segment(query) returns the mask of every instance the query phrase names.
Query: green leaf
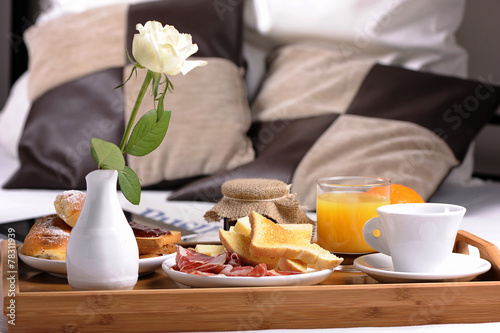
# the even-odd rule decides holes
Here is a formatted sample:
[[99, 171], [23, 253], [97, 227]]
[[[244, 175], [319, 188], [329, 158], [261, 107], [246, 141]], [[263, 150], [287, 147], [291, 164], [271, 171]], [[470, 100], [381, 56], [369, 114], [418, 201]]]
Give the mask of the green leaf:
[[133, 204], [137, 206], [140, 202], [141, 192], [140, 180], [134, 171], [129, 167], [125, 165], [125, 169], [119, 171], [118, 175], [118, 179], [121, 191], [127, 200]]
[[98, 168], [103, 169], [109, 169], [121, 171], [125, 168], [125, 160], [123, 155], [119, 147], [112, 143], [102, 140], [98, 138], [91, 138], [91, 153], [98, 166]]
[[161, 118], [157, 122], [157, 115], [155, 109], [149, 111], [140, 118], [131, 133], [128, 143], [124, 152], [136, 156], [144, 156], [155, 150], [160, 145], [164, 138], [168, 129], [171, 113], [171, 111], [163, 111]]

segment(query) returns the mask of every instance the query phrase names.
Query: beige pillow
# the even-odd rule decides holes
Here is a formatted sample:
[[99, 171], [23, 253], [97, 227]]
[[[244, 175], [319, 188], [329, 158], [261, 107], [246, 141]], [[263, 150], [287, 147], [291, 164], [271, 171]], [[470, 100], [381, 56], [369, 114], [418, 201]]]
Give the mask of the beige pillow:
[[67, 15], [39, 26], [34, 26], [27, 30], [24, 37], [29, 51], [29, 60], [30, 78], [28, 90], [29, 100], [33, 101], [48, 91], [58, 86], [92, 73], [112, 68], [125, 66], [126, 58], [123, 54], [127, 36], [124, 29], [127, 23], [127, 17], [128, 5], [122, 4], [94, 9], [78, 14]]
[[313, 210], [316, 204], [316, 181], [321, 178], [335, 176], [373, 176], [387, 178], [393, 183], [403, 184], [414, 189], [424, 198], [428, 198], [432, 195], [451, 168], [459, 163], [446, 143], [427, 128], [405, 121], [368, 117], [349, 114], [344, 114], [337, 119], [323, 134], [308, 151], [296, 169], [292, 180], [294, 192], [298, 192], [297, 199], [305, 206]]

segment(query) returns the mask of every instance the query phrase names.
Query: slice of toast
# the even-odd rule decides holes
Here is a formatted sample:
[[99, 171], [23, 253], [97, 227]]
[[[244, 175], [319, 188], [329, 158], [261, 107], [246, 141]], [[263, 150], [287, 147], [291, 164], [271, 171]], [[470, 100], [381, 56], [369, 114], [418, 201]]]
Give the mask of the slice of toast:
[[149, 247], [160, 248], [166, 245], [170, 244], [174, 244], [181, 241], [181, 233], [178, 231], [170, 231], [170, 234], [153, 237], [135, 237], [138, 244], [139, 248], [144, 247]]
[[139, 246], [139, 255], [153, 255], [170, 254], [176, 252], [176, 247], [175, 243], [169, 243], [159, 247], [147, 247]]
[[[298, 237], [302, 237], [307, 240], [310, 241], [312, 237], [312, 231], [313, 233], [312, 225], [308, 224], [279, 224], [284, 228], [291, 230], [296, 233]], [[234, 232], [235, 232], [249, 236], [251, 235], [251, 226], [250, 222], [249, 217], [244, 217], [239, 219], [238, 219], [236, 224], [233, 228]]]
[[253, 255], [249, 253], [250, 240], [250, 236], [249, 236], [232, 231], [226, 231], [222, 229], [219, 229], [219, 238], [226, 250], [238, 254], [241, 260], [243, 265], [257, 266], [260, 263], [265, 263], [268, 269], [274, 269], [277, 267], [279, 259], [278, 258], [262, 257], [258, 257]]
[[[297, 232], [283, 227], [282, 225], [276, 224], [270, 220], [255, 212], [251, 212], [249, 216], [251, 227], [251, 239], [249, 249], [249, 253], [258, 257], [272, 257], [301, 260], [315, 269], [330, 269], [339, 265], [344, 260], [315, 244], [311, 243], [309, 239]], [[312, 233], [312, 225], [304, 224], [308, 230]]]
[[[139, 249], [139, 255], [156, 255], [173, 253], [176, 251], [175, 244], [181, 241], [181, 233], [178, 231], [172, 231], [164, 229], [145, 226], [135, 222], [131, 222], [130, 225], [133, 230]], [[141, 234], [146, 234], [147, 236], [142, 237]]]
[[[245, 264], [254, 265], [260, 262], [266, 261], [266, 265], [271, 269], [276, 269], [280, 271], [291, 271], [305, 273], [307, 270], [307, 264], [299, 260], [280, 258], [276, 260], [270, 258], [256, 257], [250, 254], [249, 251], [251, 228], [249, 217], [244, 217], [239, 219], [238, 218], [236, 225], [228, 232], [222, 231], [222, 235], [220, 235], [220, 239], [227, 250], [237, 253]], [[281, 226], [287, 229], [292, 230], [297, 233], [298, 237], [303, 237], [305, 240], [310, 241], [312, 236], [312, 229], [310, 225], [298, 224], [281, 224]], [[234, 232], [243, 236], [232, 235]]]
[[300, 260], [292, 259], [280, 258], [279, 262], [278, 263], [277, 270], [282, 271], [289, 271], [305, 273], [307, 272], [307, 263], [304, 262]]

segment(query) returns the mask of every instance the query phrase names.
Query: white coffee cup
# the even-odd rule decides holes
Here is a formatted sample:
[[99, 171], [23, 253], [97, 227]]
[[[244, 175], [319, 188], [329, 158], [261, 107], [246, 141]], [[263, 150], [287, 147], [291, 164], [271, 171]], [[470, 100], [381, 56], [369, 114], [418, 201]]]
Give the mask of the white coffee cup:
[[407, 204], [395, 204], [382, 206], [377, 209], [378, 217], [368, 220], [364, 226], [363, 231], [364, 238], [369, 245], [377, 251], [391, 256], [395, 272], [434, 273], [444, 269], [452, 253], [457, 233], [466, 209], [457, 205], [437, 203], [409, 203]]

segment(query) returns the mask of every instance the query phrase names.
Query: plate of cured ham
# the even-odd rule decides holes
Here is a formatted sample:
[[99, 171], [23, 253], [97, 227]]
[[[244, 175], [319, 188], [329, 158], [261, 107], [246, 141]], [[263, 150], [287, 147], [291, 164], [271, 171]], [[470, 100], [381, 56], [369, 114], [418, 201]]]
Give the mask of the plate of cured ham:
[[333, 273], [334, 269], [314, 270], [309, 270], [305, 273], [289, 272], [283, 272], [272, 270], [268, 270], [266, 264], [260, 264], [256, 266], [242, 266], [238, 257], [235, 253], [228, 252], [224, 252], [215, 257], [213, 257], [177, 246], [177, 255], [168, 259], [163, 262], [162, 267], [168, 277], [180, 284], [193, 287], [257, 287], [280, 286], [305, 286], [317, 284], [325, 280]]

